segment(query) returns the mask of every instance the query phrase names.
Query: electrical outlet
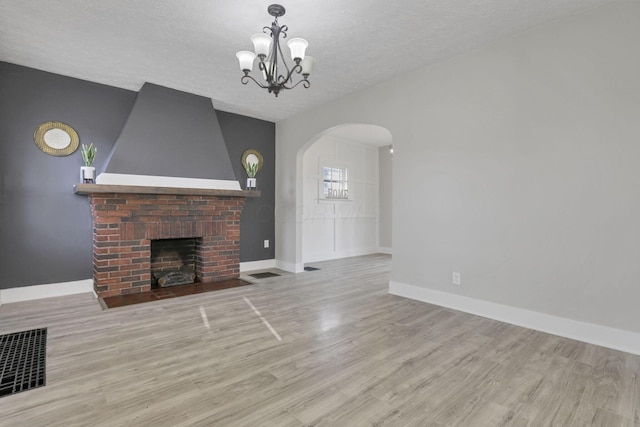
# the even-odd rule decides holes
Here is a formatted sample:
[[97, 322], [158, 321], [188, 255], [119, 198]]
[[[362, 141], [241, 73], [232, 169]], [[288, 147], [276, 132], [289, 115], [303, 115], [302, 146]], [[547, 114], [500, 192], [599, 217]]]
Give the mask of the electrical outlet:
[[269, 240], [264, 240], [264, 248], [269, 248], [270, 242]]
[[455, 285], [461, 285], [461, 273], [457, 272], [453, 272], [452, 275], [452, 284]]

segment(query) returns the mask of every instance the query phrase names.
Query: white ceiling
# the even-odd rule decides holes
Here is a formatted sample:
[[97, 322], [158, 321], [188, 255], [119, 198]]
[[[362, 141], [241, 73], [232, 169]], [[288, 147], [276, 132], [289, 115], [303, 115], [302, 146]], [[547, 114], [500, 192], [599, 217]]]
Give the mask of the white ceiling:
[[276, 98], [253, 85], [242, 86], [235, 51], [251, 49], [250, 35], [259, 32], [273, 20], [266, 10], [270, 0], [0, 0], [0, 60], [25, 66], [137, 91], [145, 81], [213, 98], [215, 108], [259, 118], [276, 121], [387, 79], [413, 68], [435, 62], [509, 34], [616, 0], [309, 0], [282, 0], [288, 12], [279, 21], [289, 27], [288, 37], [305, 37], [310, 43], [307, 53], [317, 59], [310, 90], [299, 87]]

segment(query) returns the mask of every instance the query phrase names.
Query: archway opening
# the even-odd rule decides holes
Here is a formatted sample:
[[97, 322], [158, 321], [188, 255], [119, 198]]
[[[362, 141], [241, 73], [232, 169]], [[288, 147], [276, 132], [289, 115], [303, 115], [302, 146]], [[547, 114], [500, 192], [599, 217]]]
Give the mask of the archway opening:
[[299, 239], [303, 264], [332, 259], [391, 251], [391, 157], [392, 135], [386, 128], [368, 124], [344, 124], [326, 130], [317, 135], [302, 148], [298, 155], [298, 170], [301, 175], [301, 210], [299, 231], [301, 235]]

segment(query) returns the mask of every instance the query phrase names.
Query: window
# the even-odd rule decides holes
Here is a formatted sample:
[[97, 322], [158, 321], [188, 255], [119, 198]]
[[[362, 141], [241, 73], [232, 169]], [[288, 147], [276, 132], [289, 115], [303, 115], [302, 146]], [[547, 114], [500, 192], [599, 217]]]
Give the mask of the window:
[[323, 180], [322, 185], [322, 197], [326, 199], [340, 199], [344, 200], [349, 199], [348, 186], [348, 171], [346, 167], [334, 167], [324, 166], [322, 169], [322, 176]]

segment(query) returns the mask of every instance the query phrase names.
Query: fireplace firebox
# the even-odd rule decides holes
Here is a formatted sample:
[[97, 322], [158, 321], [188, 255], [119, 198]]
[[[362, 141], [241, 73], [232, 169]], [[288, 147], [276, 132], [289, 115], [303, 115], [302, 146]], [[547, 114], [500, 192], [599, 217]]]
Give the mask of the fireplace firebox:
[[197, 259], [195, 255], [199, 242], [199, 238], [180, 238], [178, 239], [157, 239], [151, 241], [151, 255], [150, 259], [151, 267], [151, 285], [154, 286], [166, 287], [192, 283], [197, 280], [196, 272], [196, 267]]

